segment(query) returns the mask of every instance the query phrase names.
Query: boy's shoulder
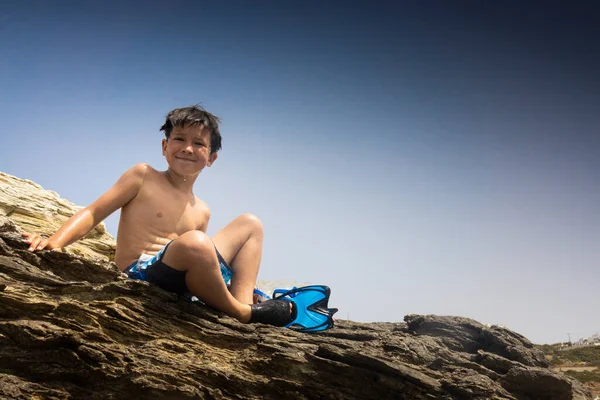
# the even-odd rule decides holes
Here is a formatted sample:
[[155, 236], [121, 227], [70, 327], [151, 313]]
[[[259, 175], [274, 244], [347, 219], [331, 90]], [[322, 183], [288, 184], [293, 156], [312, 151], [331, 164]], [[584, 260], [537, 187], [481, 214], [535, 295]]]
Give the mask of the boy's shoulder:
[[149, 164], [143, 163], [139, 163], [125, 171], [115, 186], [120, 186], [120, 190], [129, 191], [134, 198], [144, 187], [153, 186], [153, 184], [160, 182], [162, 178], [161, 173], [153, 168]]
[[148, 164], [144, 163], [139, 163], [130, 168], [124, 172], [121, 178], [130, 181], [132, 180], [141, 183], [145, 178], [154, 175], [156, 176], [160, 173], [157, 171]]
[[146, 163], [139, 163], [130, 168], [130, 171], [136, 174], [141, 174], [144, 178], [147, 174], [151, 174], [158, 175], [160, 171], [155, 170], [153, 167]]
[[[168, 184], [168, 180], [163, 172], [157, 170], [148, 164], [144, 163], [139, 163], [132, 167], [130, 171], [142, 178], [142, 185], [148, 187], [148, 190], [154, 190], [156, 184], [160, 185], [162, 193], [168, 192], [170, 188]], [[208, 205], [194, 194], [190, 192], [190, 194], [194, 200], [195, 208], [203, 209], [206, 213], [211, 214]]]
[[130, 168], [125, 174], [129, 174], [134, 176], [142, 185], [150, 181], [155, 181], [163, 179], [161, 172], [155, 169], [147, 163], [139, 163]]

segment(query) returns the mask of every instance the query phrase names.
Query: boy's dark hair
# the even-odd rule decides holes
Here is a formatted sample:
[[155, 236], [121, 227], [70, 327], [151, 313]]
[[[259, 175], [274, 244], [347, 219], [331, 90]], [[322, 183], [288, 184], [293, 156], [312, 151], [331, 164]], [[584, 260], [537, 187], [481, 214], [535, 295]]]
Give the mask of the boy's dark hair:
[[174, 127], [197, 126], [202, 125], [210, 130], [211, 135], [210, 146], [210, 154], [218, 152], [221, 148], [221, 135], [219, 129], [220, 118], [207, 111], [199, 105], [192, 106], [174, 109], [167, 114], [165, 122], [160, 129], [160, 130], [165, 132], [166, 139], [168, 140]]

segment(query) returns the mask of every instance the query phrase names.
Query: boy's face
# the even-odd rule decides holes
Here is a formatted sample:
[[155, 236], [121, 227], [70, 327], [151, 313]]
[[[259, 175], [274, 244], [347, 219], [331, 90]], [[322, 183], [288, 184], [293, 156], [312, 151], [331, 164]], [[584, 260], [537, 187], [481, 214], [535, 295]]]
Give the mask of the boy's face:
[[210, 167], [217, 157], [217, 153], [210, 154], [210, 131], [202, 126], [178, 126], [173, 128], [169, 139], [163, 139], [162, 144], [162, 152], [165, 157], [170, 168], [178, 174], [184, 176], [197, 174], [206, 166]]

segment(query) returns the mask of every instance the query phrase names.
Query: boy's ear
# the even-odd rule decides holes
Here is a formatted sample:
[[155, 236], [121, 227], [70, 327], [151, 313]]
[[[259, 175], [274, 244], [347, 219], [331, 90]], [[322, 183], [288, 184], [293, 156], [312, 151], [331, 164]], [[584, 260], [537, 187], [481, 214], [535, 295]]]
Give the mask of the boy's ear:
[[166, 139], [162, 139], [161, 148], [162, 146], [162, 155], [164, 156], [166, 151], [167, 141]]
[[218, 157], [218, 154], [216, 153], [212, 153], [209, 157], [207, 164], [208, 167], [210, 167], [215, 161]]

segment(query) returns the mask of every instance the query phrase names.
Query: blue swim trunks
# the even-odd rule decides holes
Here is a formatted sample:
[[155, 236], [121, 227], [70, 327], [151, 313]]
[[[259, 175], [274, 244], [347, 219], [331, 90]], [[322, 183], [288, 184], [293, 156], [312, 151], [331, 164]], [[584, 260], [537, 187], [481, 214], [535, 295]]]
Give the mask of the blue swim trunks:
[[[186, 271], [181, 271], [173, 269], [162, 261], [165, 252], [172, 242], [170, 242], [154, 256], [142, 254], [139, 259], [126, 268], [123, 272], [133, 279], [143, 280], [154, 284], [166, 290], [182, 295], [189, 292], [185, 280]], [[229, 285], [232, 277], [233, 270], [226, 262], [215, 247], [216, 254], [219, 261], [221, 274], [226, 284]]]

